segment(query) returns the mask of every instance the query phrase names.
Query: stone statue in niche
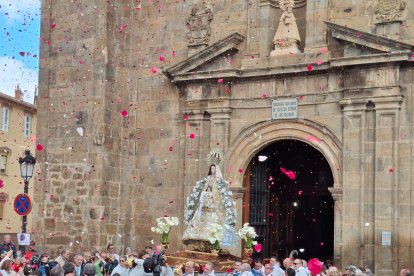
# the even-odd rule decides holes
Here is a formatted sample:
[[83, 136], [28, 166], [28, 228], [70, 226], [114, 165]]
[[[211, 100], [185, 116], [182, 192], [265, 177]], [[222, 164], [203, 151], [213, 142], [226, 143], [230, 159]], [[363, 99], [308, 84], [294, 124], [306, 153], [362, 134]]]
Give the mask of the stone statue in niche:
[[406, 8], [407, 4], [406, 0], [377, 0], [374, 7], [375, 17], [376, 22], [379, 23], [386, 22], [399, 21], [403, 19], [403, 12]]
[[280, 8], [283, 12], [281, 16], [277, 30], [273, 39], [273, 43], [276, 49], [271, 52], [271, 56], [283, 55], [290, 54], [300, 53], [299, 46], [301, 41], [295, 17], [293, 13], [293, 9], [295, 4], [295, 0], [280, 0], [279, 5]]

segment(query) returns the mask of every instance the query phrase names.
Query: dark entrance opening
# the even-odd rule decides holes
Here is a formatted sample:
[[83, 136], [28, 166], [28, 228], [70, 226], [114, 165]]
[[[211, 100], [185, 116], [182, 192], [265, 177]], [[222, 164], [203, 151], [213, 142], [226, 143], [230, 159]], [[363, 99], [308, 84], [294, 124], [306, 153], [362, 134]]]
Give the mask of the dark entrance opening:
[[321, 260], [333, 259], [334, 223], [334, 203], [328, 188], [333, 186], [333, 177], [331, 169], [326, 159], [317, 149], [306, 143], [296, 140], [281, 140], [264, 148], [252, 159], [246, 172], [245, 185], [247, 189], [245, 198], [244, 221], [255, 227], [259, 236], [256, 240], [263, 245], [262, 253], [263, 257], [276, 256], [280, 259], [289, 256], [293, 249], [298, 251], [298, 257], [308, 260], [313, 257], [317, 257]]

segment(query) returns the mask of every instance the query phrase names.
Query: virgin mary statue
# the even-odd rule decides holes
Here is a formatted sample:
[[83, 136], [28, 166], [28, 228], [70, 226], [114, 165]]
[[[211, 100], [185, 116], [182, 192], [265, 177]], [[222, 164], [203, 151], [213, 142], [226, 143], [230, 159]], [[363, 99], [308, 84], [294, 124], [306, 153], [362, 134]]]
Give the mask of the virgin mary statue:
[[214, 152], [210, 154], [210, 159], [214, 160], [210, 166], [208, 174], [205, 178], [197, 182], [191, 193], [187, 198], [184, 216], [185, 230], [183, 236], [183, 243], [191, 247], [191, 249], [199, 251], [210, 251], [212, 242], [212, 236], [211, 229], [213, 224], [217, 224], [223, 227], [223, 232], [227, 229], [232, 229], [235, 225], [236, 216], [234, 205], [230, 197], [232, 193], [228, 188], [228, 183], [224, 180], [219, 167], [220, 156]]

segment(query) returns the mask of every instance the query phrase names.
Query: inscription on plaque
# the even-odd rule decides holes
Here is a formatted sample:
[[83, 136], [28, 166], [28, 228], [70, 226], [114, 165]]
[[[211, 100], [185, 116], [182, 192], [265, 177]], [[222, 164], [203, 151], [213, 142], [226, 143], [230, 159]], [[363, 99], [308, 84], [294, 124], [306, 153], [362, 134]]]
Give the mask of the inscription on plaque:
[[298, 109], [298, 102], [296, 98], [292, 99], [290, 99], [272, 100], [272, 119], [276, 120], [277, 119], [297, 119]]

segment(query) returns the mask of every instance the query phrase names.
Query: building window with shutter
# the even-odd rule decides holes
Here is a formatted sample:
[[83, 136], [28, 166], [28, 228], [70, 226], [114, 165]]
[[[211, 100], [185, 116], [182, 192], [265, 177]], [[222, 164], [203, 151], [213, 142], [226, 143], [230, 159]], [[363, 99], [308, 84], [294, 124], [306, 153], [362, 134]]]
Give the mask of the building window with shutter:
[[8, 132], [9, 126], [10, 115], [9, 108], [7, 106], [3, 106], [2, 109], [2, 125], [1, 130], [6, 132], [7, 130]]
[[32, 119], [31, 115], [26, 114], [24, 117], [24, 123], [23, 121], [24, 129], [24, 136], [26, 137], [30, 137], [31, 129], [31, 123]]
[[1, 154], [0, 157], [0, 174], [4, 174], [6, 173], [7, 159], [7, 155], [3, 154]]

